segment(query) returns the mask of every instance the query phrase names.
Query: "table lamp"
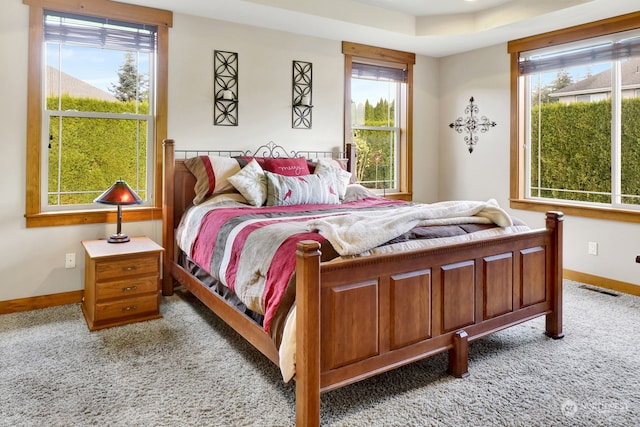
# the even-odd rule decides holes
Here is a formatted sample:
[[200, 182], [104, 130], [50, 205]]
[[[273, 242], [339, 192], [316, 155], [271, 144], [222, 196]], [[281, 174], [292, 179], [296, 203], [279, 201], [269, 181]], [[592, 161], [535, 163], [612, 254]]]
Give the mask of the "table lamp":
[[119, 179], [107, 190], [94, 200], [94, 202], [99, 203], [113, 205], [117, 205], [117, 227], [116, 234], [113, 234], [108, 240], [109, 243], [122, 243], [127, 242], [131, 239], [125, 234], [121, 233], [122, 211], [121, 205], [125, 205], [138, 204], [143, 202], [141, 198], [132, 190], [126, 182], [121, 179]]

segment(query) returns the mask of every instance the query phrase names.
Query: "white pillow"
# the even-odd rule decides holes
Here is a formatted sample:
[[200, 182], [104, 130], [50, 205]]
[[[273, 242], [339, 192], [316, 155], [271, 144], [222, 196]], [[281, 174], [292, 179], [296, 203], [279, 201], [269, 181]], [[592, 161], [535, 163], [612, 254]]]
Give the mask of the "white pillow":
[[327, 174], [331, 175], [335, 182], [338, 195], [340, 200], [344, 199], [347, 186], [351, 180], [351, 173], [343, 169], [338, 161], [330, 158], [318, 158], [314, 172], [317, 175]]
[[334, 180], [330, 175], [324, 174], [312, 174], [296, 176], [285, 176], [265, 171], [267, 183], [267, 206], [277, 206], [303, 204], [336, 204], [340, 203]]
[[267, 187], [265, 173], [259, 164], [256, 159], [252, 159], [247, 165], [234, 175], [228, 178], [228, 180], [245, 198], [250, 204], [259, 207], [265, 204], [267, 197]]

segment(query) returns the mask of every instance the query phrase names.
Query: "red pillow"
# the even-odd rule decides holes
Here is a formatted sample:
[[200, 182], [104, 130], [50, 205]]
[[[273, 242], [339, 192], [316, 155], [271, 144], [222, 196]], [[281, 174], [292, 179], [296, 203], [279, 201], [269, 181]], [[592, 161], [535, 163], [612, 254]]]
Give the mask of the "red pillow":
[[308, 166], [307, 161], [305, 157], [299, 157], [297, 158], [265, 158], [263, 169], [270, 172], [286, 176], [292, 176], [307, 175], [311, 173]]

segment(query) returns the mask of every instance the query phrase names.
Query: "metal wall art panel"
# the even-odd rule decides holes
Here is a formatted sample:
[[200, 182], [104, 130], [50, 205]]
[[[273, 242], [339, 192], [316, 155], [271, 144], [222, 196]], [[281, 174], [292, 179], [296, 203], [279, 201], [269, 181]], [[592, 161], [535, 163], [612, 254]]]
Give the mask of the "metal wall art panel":
[[292, 68], [292, 128], [297, 129], [311, 129], [312, 125], [312, 63], [300, 61], [293, 61]]
[[238, 126], [238, 53], [216, 50], [214, 52], [214, 125], [227, 126]]

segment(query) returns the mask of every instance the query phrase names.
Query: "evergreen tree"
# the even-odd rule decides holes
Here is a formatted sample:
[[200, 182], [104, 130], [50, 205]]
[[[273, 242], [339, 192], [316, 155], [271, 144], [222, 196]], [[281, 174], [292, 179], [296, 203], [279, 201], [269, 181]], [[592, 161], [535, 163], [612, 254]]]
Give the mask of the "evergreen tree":
[[565, 70], [560, 70], [557, 74], [555, 80], [552, 81], [551, 86], [552, 91], [557, 91], [572, 84], [573, 84], [573, 80], [570, 74]]
[[[387, 179], [393, 175], [393, 159], [391, 133], [387, 130], [366, 129], [358, 131], [355, 140], [358, 154], [357, 161], [357, 176], [359, 181], [365, 181], [370, 188], [385, 188]], [[379, 127], [394, 126], [394, 116], [395, 102], [390, 103], [381, 97], [374, 106], [367, 98], [365, 105], [365, 126]]]
[[552, 90], [550, 85], [543, 86], [537, 85], [533, 91], [532, 94], [531, 102], [533, 106], [540, 104], [545, 104], [553, 101], [549, 96]]
[[559, 70], [554, 80], [550, 84], [543, 86], [537, 86], [532, 93], [532, 105], [542, 104], [546, 104], [557, 101], [558, 99], [548, 95], [572, 84], [573, 84], [573, 80], [570, 74], [565, 70]]
[[138, 70], [133, 52], [127, 52], [125, 55], [125, 60], [118, 70], [119, 83], [117, 85], [112, 83], [109, 91], [119, 100], [123, 102], [131, 101], [135, 100], [142, 101], [148, 97], [148, 81], [144, 75], [138, 73]]
[[365, 124], [371, 120], [373, 120], [374, 111], [374, 107], [371, 104], [368, 99], [365, 101], [364, 112], [364, 116]]

